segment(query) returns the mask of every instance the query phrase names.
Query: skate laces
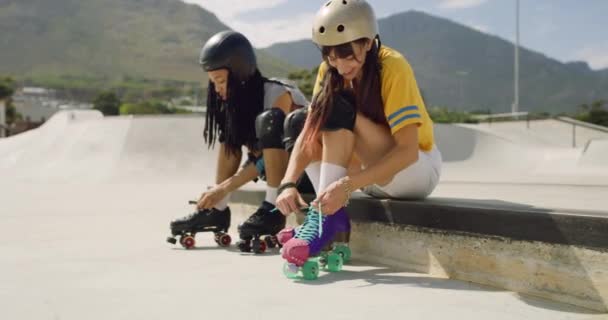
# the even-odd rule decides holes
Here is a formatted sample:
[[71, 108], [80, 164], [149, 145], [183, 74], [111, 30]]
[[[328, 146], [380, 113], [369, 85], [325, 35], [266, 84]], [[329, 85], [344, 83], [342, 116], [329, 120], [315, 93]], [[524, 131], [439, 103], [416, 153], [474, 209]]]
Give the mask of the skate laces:
[[319, 209], [319, 211], [310, 206], [307, 214], [303, 223], [300, 228], [296, 232], [296, 237], [300, 239], [306, 240], [307, 242], [311, 242], [315, 236], [321, 237], [323, 232], [322, 228], [323, 220], [323, 216]]

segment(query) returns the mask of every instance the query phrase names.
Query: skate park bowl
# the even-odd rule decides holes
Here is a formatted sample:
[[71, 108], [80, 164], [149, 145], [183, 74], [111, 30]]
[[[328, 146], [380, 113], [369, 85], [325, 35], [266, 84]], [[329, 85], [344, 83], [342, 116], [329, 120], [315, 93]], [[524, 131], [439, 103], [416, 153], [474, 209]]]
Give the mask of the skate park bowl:
[[584, 150], [579, 163], [581, 166], [585, 166], [600, 167], [606, 166], [606, 162], [608, 158], [608, 139], [594, 139], [589, 141]]
[[[406, 201], [372, 198], [357, 192], [347, 208], [353, 222], [351, 247], [357, 259], [441, 278], [460, 280], [516, 293], [522, 301], [540, 308], [534, 296], [568, 306], [585, 308], [587, 313], [608, 312], [608, 145], [601, 135], [575, 148], [548, 142], [546, 137], [503, 127], [496, 131], [483, 125], [437, 125], [434, 133], [444, 161], [441, 182], [429, 199]], [[66, 281], [52, 278], [53, 270], [70, 270], [76, 286], [102, 287], [111, 278], [94, 278], [86, 270], [85, 256], [109, 267], [109, 262], [102, 259], [111, 252], [145, 261], [170, 274], [180, 267], [162, 265], [159, 253], [147, 246], [139, 253], [137, 243], [155, 243], [166, 234], [168, 221], [190, 210], [186, 203], [214, 183], [217, 151], [204, 145], [202, 136], [204, 120], [200, 115], [103, 117], [100, 112], [67, 110], [57, 113], [41, 127], [0, 141], [0, 211], [3, 221], [0, 227], [2, 265], [25, 271], [53, 261], [43, 272], [31, 274], [1, 274], [0, 283], [6, 283], [6, 293], [21, 286], [31, 289], [24, 296], [38, 301], [34, 286]], [[263, 183], [258, 181], [232, 194], [231, 203], [234, 207], [231, 233], [264, 198]], [[93, 242], [96, 247], [84, 250], [73, 243]], [[135, 277], [137, 270], [122, 266], [126, 277]], [[189, 254], [188, 263], [200, 268], [200, 263]], [[180, 281], [192, 281], [186, 271]], [[289, 225], [297, 225], [296, 217], [290, 217]], [[71, 263], [50, 260], [58, 256]]]

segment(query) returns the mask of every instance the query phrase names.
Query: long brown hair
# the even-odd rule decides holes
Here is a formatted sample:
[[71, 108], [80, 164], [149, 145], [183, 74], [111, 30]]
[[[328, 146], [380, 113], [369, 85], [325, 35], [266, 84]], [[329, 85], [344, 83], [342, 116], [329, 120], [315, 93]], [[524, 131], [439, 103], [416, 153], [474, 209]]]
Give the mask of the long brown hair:
[[[316, 137], [323, 127], [332, 111], [334, 95], [344, 90], [344, 80], [336, 68], [331, 67], [328, 60], [328, 55], [333, 52], [338, 58], [345, 58], [352, 55], [354, 56], [353, 44], [362, 45], [370, 40], [366, 38], [362, 38], [351, 42], [334, 46], [325, 46], [321, 48], [323, 59], [328, 67], [321, 84], [321, 89], [313, 98], [311, 106], [311, 111], [307, 118], [303, 130], [303, 140], [305, 150], [310, 153], [315, 151], [321, 146], [316, 142]], [[381, 70], [381, 65], [379, 57], [379, 50], [381, 46], [379, 37], [373, 40], [372, 47], [366, 54], [365, 60], [362, 69], [363, 72], [360, 83], [357, 84], [357, 89], [354, 93], [356, 110], [374, 122], [388, 126], [384, 113], [381, 92], [380, 74]]]

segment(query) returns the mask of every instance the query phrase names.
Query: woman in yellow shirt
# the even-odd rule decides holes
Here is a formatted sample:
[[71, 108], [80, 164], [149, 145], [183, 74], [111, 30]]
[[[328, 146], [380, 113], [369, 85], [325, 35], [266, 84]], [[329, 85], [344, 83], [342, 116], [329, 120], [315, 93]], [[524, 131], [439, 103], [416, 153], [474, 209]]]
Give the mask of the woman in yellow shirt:
[[289, 230], [282, 232], [283, 256], [288, 262], [300, 266], [331, 240], [337, 220], [348, 219], [343, 209], [353, 191], [359, 189], [374, 197], [409, 199], [426, 198], [440, 181], [441, 155], [435, 145], [433, 135], [433, 123], [427, 112], [412, 69], [404, 57], [398, 52], [381, 44], [378, 32], [378, 26], [372, 7], [364, 0], [333, 0], [324, 4], [318, 12], [314, 21], [312, 39], [321, 49], [323, 57], [319, 70], [312, 101], [302, 133], [298, 137], [285, 175], [279, 188], [277, 207], [286, 215], [306, 205], [294, 187], [298, 177], [306, 171], [317, 193], [305, 222], [296, 232]]

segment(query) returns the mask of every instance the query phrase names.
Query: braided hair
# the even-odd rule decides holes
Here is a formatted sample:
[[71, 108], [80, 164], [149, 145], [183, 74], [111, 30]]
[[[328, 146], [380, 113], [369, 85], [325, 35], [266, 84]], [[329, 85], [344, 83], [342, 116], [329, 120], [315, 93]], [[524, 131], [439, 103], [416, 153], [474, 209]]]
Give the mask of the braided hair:
[[249, 150], [258, 150], [258, 144], [255, 129], [255, 119], [264, 109], [264, 85], [267, 81], [287, 86], [287, 85], [275, 80], [270, 80], [262, 76], [257, 68], [254, 73], [248, 80], [240, 82], [233, 77], [230, 72], [228, 76], [227, 93], [227, 98], [224, 102], [216, 92], [214, 85], [210, 80], [207, 93], [207, 110], [205, 122], [204, 138], [209, 148], [214, 147], [216, 140], [225, 144], [227, 153], [236, 154], [240, 152], [242, 146], [246, 146]]

